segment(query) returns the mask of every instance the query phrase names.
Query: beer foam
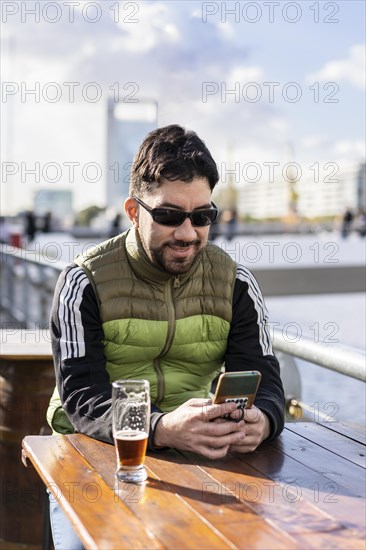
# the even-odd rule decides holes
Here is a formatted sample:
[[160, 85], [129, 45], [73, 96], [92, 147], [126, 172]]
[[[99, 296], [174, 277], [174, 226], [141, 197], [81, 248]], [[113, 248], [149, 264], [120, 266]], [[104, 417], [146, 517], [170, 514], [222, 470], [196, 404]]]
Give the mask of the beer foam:
[[147, 439], [148, 437], [148, 433], [144, 431], [121, 430], [120, 430], [114, 434], [114, 438], [116, 439], [123, 440], [138, 440]]

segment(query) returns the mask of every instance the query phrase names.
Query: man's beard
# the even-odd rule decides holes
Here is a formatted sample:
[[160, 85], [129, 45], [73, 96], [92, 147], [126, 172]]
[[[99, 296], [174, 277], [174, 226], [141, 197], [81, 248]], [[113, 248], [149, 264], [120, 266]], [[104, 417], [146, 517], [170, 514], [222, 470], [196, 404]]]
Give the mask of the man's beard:
[[[204, 247], [202, 241], [198, 239], [189, 243], [182, 241], [170, 241], [157, 248], [150, 249], [150, 259], [154, 264], [159, 266], [172, 275], [177, 275], [186, 273], [191, 267], [197, 257]], [[169, 249], [169, 245], [178, 246], [185, 248], [189, 246], [194, 248], [188, 258], [181, 258], [167, 259], [165, 253], [166, 249]]]

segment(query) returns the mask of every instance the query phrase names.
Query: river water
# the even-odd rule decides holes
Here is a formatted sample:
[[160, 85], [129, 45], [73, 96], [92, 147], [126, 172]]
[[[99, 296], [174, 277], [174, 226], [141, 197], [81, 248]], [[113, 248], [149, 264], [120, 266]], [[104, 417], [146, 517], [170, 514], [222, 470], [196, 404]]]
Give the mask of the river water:
[[[327, 345], [336, 352], [337, 343], [365, 350], [366, 321], [366, 299], [363, 293], [340, 294], [314, 295], [283, 297], [272, 297], [266, 299], [266, 304], [269, 311], [269, 318], [272, 323], [279, 322], [281, 326], [287, 326], [298, 334], [303, 335]], [[366, 412], [366, 402], [365, 383], [301, 360], [295, 360], [300, 371], [302, 386], [301, 399], [314, 409], [314, 419], [319, 419], [319, 412], [327, 416], [331, 420], [345, 421], [360, 424], [365, 424]]]

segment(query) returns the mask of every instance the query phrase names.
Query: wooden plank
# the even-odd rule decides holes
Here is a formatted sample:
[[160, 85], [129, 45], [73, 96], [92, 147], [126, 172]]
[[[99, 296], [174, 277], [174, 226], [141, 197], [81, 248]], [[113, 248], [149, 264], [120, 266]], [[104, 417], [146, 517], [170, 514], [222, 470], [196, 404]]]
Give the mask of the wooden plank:
[[240, 456], [240, 460], [250, 465], [258, 471], [258, 475], [267, 476], [274, 482], [279, 484], [283, 487], [282, 498], [289, 501], [293, 500], [296, 507], [298, 501], [305, 499], [324, 512], [338, 521], [346, 528], [360, 530], [365, 523], [366, 507], [365, 500], [360, 497], [355, 497], [353, 492], [336, 483], [328, 477], [307, 466], [285, 453], [285, 445], [283, 440], [287, 433], [285, 429], [284, 435], [275, 441], [261, 446], [257, 451]]
[[360, 536], [358, 532], [354, 533], [348, 530], [341, 531], [343, 532], [327, 533], [321, 533], [307, 534], [304, 538], [301, 534], [298, 539], [299, 546], [302, 548], [311, 548], [315, 550], [323, 549], [354, 550], [365, 550], [365, 541], [364, 536]]
[[341, 457], [365, 469], [366, 467], [366, 459], [365, 461], [366, 447], [362, 444], [334, 431], [327, 430], [325, 426], [315, 423], [309, 423], [297, 422], [292, 424], [287, 424], [287, 429], [292, 432]]
[[[286, 428], [286, 436], [281, 438], [281, 444], [278, 448], [284, 453], [294, 458], [315, 471], [324, 475], [337, 484], [338, 487], [343, 487], [350, 490], [355, 497], [365, 498], [366, 489], [365, 484], [361, 481], [365, 480], [365, 471], [362, 467], [355, 464], [328, 450], [292, 431]], [[332, 449], [331, 441], [330, 443], [330, 449]]]
[[[296, 540], [301, 548], [354, 548], [360, 548], [364, 542], [366, 508], [364, 499], [355, 497], [347, 491], [338, 491], [334, 495], [333, 491], [336, 484], [332, 482], [330, 488], [321, 481], [321, 477], [315, 472], [283, 454], [282, 450], [278, 451], [276, 460], [274, 446], [266, 454], [266, 445], [262, 445], [257, 451], [240, 456], [240, 460], [255, 467], [261, 475], [266, 474], [282, 488], [282, 500], [292, 500], [293, 512], [290, 519], [297, 526], [305, 513], [305, 520], [308, 520], [308, 529], [296, 532]], [[303, 500], [314, 509], [313, 515], [306, 515], [306, 508], [299, 506]], [[273, 489], [271, 498], [274, 503], [279, 495]], [[315, 524], [313, 520], [314, 514], [319, 518]], [[344, 542], [350, 538], [350, 546]], [[281, 506], [280, 499], [277, 506]], [[291, 526], [287, 530], [291, 533]], [[339, 524], [334, 524], [336, 519]], [[285, 515], [286, 510], [282, 510]], [[326, 513], [321, 514], [321, 510]]]
[[[330, 531], [336, 531], [342, 528], [342, 524], [304, 498], [298, 498], [297, 490], [292, 487], [285, 487], [280, 480], [273, 480], [261, 473], [256, 469], [239, 458], [229, 456], [224, 459], [211, 462], [199, 457], [195, 457], [200, 468], [212, 478], [212, 490], [217, 492], [224, 491], [222, 498], [232, 493], [255, 512], [263, 517], [278, 529], [286, 533], [297, 541], [299, 533]], [[271, 460], [269, 453], [267, 453], [267, 459]], [[249, 453], [253, 456], [257, 453]]]
[[269, 549], [298, 548], [295, 539], [286, 533], [264, 517], [259, 515], [241, 498], [239, 493], [231, 488], [225, 483], [221, 483], [193, 463], [189, 463], [186, 458], [177, 453], [171, 452], [165, 461], [161, 456], [149, 456], [149, 466], [159, 478], [163, 480], [170, 490], [178, 495], [217, 530], [239, 548], [243, 547], [243, 540], [246, 548]]
[[[295, 541], [289, 536], [278, 530], [253, 511], [235, 495], [214, 494], [210, 489], [213, 484], [213, 480], [194, 464], [175, 451], [145, 457], [150, 474], [149, 483], [154, 484], [171, 494], [176, 495], [191, 509], [195, 511], [215, 532], [220, 533], [230, 542], [232, 548], [241, 548], [244, 539], [250, 548], [297, 548]], [[86, 439], [78, 436], [73, 441], [78, 451], [90, 460], [92, 464], [96, 462], [103, 478], [108, 483], [114, 483], [110, 475], [115, 473], [110, 464], [110, 450], [106, 447], [98, 447], [98, 454], [92, 453]], [[163, 510], [168, 520], [172, 512], [170, 507]], [[186, 543], [180, 542], [180, 547], [187, 543], [189, 548], [195, 548], [191, 540]], [[138, 491], [134, 489], [134, 497], [138, 496]], [[128, 496], [121, 491], [123, 499]], [[170, 524], [174, 521], [174, 517], [170, 518]], [[132, 501], [130, 492], [128, 499]], [[149, 518], [144, 518], [144, 524]], [[69, 436], [71, 441], [74, 436]]]
[[132, 512], [121, 501], [113, 498], [113, 494], [101, 478], [77, 452], [69, 442], [66, 436], [27, 436], [23, 441], [23, 447], [27, 455], [34, 465], [40, 476], [55, 498], [59, 499], [61, 505], [69, 518], [81, 540], [87, 549], [113, 549], [150, 548], [159, 549], [164, 548], [156, 538]]
[[345, 423], [340, 421], [338, 422], [329, 422], [325, 423], [319, 422], [318, 423], [329, 430], [334, 431], [364, 445], [366, 445], [366, 427], [356, 424]]
[[[238, 499], [255, 513], [259, 514], [277, 528], [291, 535], [283, 547], [289, 548], [300, 533], [318, 533], [331, 532], [342, 533], [340, 547], [344, 542], [343, 536], [344, 530], [357, 540], [355, 533], [362, 538], [362, 525], [364, 514], [361, 501], [356, 513], [352, 512], [355, 508], [354, 498], [351, 493], [333, 496], [326, 485], [330, 480], [321, 476], [272, 448], [265, 450], [240, 456], [240, 461], [248, 459], [252, 461], [253, 466], [249, 468], [250, 474], [247, 479], [243, 479], [242, 471], [248, 468], [248, 464], [235, 464], [235, 459], [228, 457], [222, 461], [211, 462], [195, 455], [187, 454], [194, 462], [182, 468], [182, 460], [179, 455], [170, 453], [166, 460], [162, 454], [158, 458], [148, 457], [146, 462], [153, 471], [171, 485], [170, 489], [175, 491], [193, 506], [200, 506], [200, 512], [217, 528], [222, 530], [222, 524], [228, 526], [224, 533], [230, 536], [233, 531], [240, 541], [246, 538], [245, 526], [250, 518], [247, 509], [238, 507]], [[272, 480], [258, 471], [258, 465], [272, 468], [269, 476]], [[307, 473], [307, 488], [299, 475], [299, 467]], [[198, 477], [197, 471], [205, 472], [207, 468], [209, 475]], [[289, 470], [289, 460], [292, 465], [289, 478], [284, 477]], [[229, 517], [225, 511], [229, 509], [236, 514]], [[219, 476], [212, 468], [220, 468]], [[208, 508], [207, 504], [215, 505], [214, 510]], [[310, 539], [308, 544], [309, 548], [313, 547]], [[195, 460], [199, 465], [199, 469], [194, 465]], [[282, 467], [283, 457], [287, 461]], [[304, 547], [304, 537], [300, 548]], [[296, 493], [300, 486], [301, 494]], [[172, 469], [172, 462], [177, 464]], [[99, 457], [100, 462], [106, 462]]]
[[[183, 549], [200, 548], [204, 542], [204, 548], [232, 548], [239, 548], [229, 540], [211, 525], [206, 519], [185, 503], [183, 499], [162, 480], [158, 477], [150, 467], [150, 458], [147, 457], [146, 464], [148, 468], [149, 476], [147, 482], [142, 485], [135, 485], [118, 483], [115, 478], [116, 460], [114, 446], [102, 443], [78, 434], [67, 436], [69, 440], [89, 464], [92, 469], [97, 469], [102, 479], [115, 493], [118, 498], [144, 525], [167, 549]], [[181, 481], [185, 481], [185, 469], [181, 473]]]

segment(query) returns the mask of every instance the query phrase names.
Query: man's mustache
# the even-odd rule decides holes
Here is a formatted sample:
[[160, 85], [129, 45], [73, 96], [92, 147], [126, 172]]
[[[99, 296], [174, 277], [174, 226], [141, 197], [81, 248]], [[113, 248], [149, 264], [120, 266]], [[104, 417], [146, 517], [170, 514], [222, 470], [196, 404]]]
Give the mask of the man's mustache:
[[190, 246], [193, 246], [200, 245], [201, 241], [198, 239], [188, 242], [178, 240], [170, 241], [165, 244], [165, 246], [172, 246], [186, 248]]

